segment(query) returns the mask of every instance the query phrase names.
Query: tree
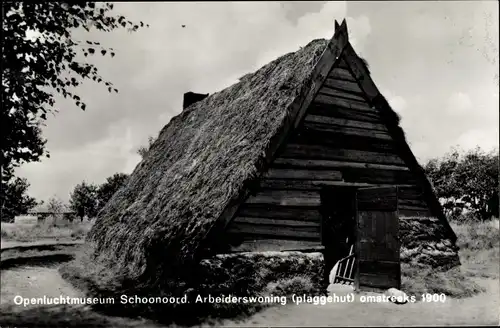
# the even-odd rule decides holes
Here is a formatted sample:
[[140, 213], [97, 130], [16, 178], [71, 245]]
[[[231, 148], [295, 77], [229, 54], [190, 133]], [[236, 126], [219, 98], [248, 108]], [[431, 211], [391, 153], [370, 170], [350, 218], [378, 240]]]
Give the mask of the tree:
[[61, 213], [65, 210], [65, 206], [62, 200], [55, 196], [52, 196], [47, 202], [47, 211], [53, 213]]
[[88, 183], [84, 181], [76, 186], [75, 185], [74, 191], [70, 195], [70, 207], [77, 215], [82, 221], [85, 215], [91, 218], [95, 217], [97, 213], [98, 209], [97, 186]]
[[442, 205], [445, 212], [448, 216], [455, 218], [463, 212], [465, 205], [461, 200], [462, 192], [460, 189], [456, 175], [460, 155], [458, 150], [454, 149], [450, 152], [441, 158], [432, 159], [423, 167], [428, 177], [431, 181], [438, 198], [442, 199], [443, 203]]
[[128, 28], [131, 33], [146, 25], [142, 22], [136, 24], [119, 15], [112, 15], [113, 4], [109, 3], [81, 2], [72, 4], [67, 2], [2, 2], [3, 37], [2, 48], [3, 73], [2, 78], [2, 108], [0, 112], [1, 150], [0, 154], [1, 158], [2, 188], [7, 188], [7, 184], [13, 184], [14, 168], [25, 162], [38, 161], [45, 151], [45, 141], [41, 135], [41, 126], [48, 113], [55, 113], [55, 95], [59, 94], [66, 98], [70, 98], [84, 111], [87, 105], [74, 91], [86, 78], [105, 85], [109, 92], [118, 92], [111, 82], [104, 80], [95, 66], [78, 58], [77, 54], [82, 53], [85, 57], [96, 54], [115, 56], [114, 49], [103, 47], [99, 42], [77, 40], [73, 33], [76, 29], [93, 30], [108, 32], [121, 28]]
[[468, 208], [479, 218], [484, 219], [488, 219], [494, 216], [498, 217], [498, 205], [494, 207], [488, 205], [498, 203], [499, 189], [499, 168], [498, 151], [494, 151], [490, 153], [486, 153], [479, 148], [477, 148], [466, 153], [462, 158], [457, 169], [457, 177], [463, 194], [462, 201], [468, 204]]
[[98, 207], [99, 210], [103, 208], [106, 203], [107, 203], [120, 187], [122, 187], [128, 179], [128, 175], [123, 173], [116, 173], [110, 177], [108, 177], [104, 183], [100, 185], [97, 191]]
[[29, 210], [37, 205], [36, 200], [26, 194], [29, 184], [25, 178], [15, 178], [10, 183], [4, 184], [0, 190], [0, 197], [2, 203], [1, 208], [1, 222], [12, 222], [17, 215], [26, 214]]
[[[53, 225], [57, 225], [59, 223], [63, 222], [65, 216], [63, 212], [67, 209], [64, 203], [61, 199], [56, 196], [52, 196], [47, 202], [47, 211], [52, 214], [48, 214], [50, 215], [48, 216], [52, 218], [52, 223]], [[68, 217], [68, 219], [72, 221], [72, 217]]]
[[455, 218], [466, 210], [476, 217], [484, 220], [499, 215], [498, 201], [499, 193], [499, 184], [498, 180], [499, 174], [498, 150], [487, 153], [478, 148], [461, 154], [455, 149], [442, 158], [430, 160], [424, 167], [428, 176], [432, 182], [435, 190], [439, 198], [443, 199], [444, 203], [443, 206], [448, 215]]
[[154, 137], [150, 136], [149, 138], [148, 136], [148, 145], [146, 146], [140, 146], [137, 150], [137, 154], [139, 154], [143, 160], [146, 157], [151, 147], [156, 140]]

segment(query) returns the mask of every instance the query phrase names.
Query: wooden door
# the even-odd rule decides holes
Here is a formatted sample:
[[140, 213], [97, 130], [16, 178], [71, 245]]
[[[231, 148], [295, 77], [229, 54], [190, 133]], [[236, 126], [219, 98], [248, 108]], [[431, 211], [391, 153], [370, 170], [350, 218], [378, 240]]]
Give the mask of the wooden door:
[[397, 187], [376, 187], [358, 189], [356, 196], [356, 242], [355, 251], [357, 264], [356, 269], [355, 286], [356, 290], [387, 289], [392, 287], [400, 289], [401, 281], [399, 229]]

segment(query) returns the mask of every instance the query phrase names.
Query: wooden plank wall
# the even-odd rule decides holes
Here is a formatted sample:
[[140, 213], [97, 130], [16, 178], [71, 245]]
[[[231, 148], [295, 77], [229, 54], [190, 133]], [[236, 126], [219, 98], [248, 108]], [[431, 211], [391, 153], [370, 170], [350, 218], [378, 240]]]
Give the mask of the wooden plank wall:
[[277, 157], [269, 169], [260, 180], [256, 189], [241, 207], [228, 227], [228, 233], [239, 236], [240, 240], [277, 239], [300, 240], [321, 244], [320, 190], [325, 186], [336, 187], [363, 187], [393, 185], [402, 186], [399, 198], [400, 214], [410, 216], [427, 214], [427, 208], [415, 179], [403, 161], [398, 155], [393, 142], [377, 110], [370, 107], [357, 83], [347, 67], [343, 59], [330, 73], [308, 110], [302, 123], [279, 152]]

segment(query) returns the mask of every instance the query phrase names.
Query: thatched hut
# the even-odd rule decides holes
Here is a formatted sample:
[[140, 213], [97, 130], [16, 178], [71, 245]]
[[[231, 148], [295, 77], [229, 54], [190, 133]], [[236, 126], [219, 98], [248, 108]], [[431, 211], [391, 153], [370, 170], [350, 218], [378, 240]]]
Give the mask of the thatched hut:
[[[182, 268], [219, 253], [271, 250], [278, 251], [315, 251], [324, 253], [327, 272], [354, 245], [356, 264], [354, 273], [358, 287], [399, 287], [400, 263], [401, 229], [423, 228], [412, 235], [422, 243], [434, 239], [447, 240], [452, 265], [457, 264], [455, 237], [429, 182], [406, 142], [398, 117], [375, 86], [365, 63], [355, 52], [348, 39], [347, 27], [345, 21], [337, 25], [332, 40], [315, 40], [299, 50], [280, 57], [229, 87], [191, 104], [163, 128], [147, 157], [136, 167], [124, 187], [118, 191], [100, 213], [87, 239], [88, 244], [95, 246], [94, 261], [101, 263], [135, 281], [150, 281], [187, 271]], [[430, 221], [416, 220], [414, 225], [408, 217], [436, 217]], [[437, 232], [428, 235], [430, 225]]]

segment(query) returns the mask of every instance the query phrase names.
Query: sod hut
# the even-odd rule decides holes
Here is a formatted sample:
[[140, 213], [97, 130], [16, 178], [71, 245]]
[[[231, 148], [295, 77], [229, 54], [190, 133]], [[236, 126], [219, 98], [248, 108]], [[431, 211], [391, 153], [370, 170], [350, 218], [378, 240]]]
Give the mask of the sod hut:
[[314, 252], [323, 254], [327, 274], [337, 261], [354, 250], [354, 262], [346, 279], [355, 280], [357, 287], [400, 288], [400, 262], [419, 258], [439, 266], [458, 265], [454, 235], [429, 182], [407, 143], [397, 115], [377, 88], [364, 61], [357, 54], [349, 42], [345, 19], [340, 26], [336, 21], [332, 40], [315, 40], [299, 50], [276, 59], [228, 88], [192, 103], [162, 129], [147, 158], [138, 164], [124, 187], [117, 192], [101, 212], [86, 241], [95, 247], [94, 259], [134, 281], [149, 281], [188, 272], [185, 268], [217, 254], [270, 251]]

